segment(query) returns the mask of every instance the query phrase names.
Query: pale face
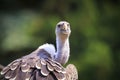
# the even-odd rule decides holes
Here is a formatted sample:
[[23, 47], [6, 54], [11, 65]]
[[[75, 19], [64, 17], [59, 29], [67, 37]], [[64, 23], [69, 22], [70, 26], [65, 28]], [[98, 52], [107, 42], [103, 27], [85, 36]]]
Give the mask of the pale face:
[[61, 36], [69, 36], [71, 32], [70, 25], [68, 22], [64, 21], [60, 21], [56, 26], [56, 35]]

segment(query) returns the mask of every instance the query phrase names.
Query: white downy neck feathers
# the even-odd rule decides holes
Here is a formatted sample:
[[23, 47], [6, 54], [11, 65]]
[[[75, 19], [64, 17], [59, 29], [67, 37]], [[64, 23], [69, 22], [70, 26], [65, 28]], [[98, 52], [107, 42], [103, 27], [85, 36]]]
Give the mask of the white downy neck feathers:
[[49, 53], [51, 56], [53, 60], [54, 58], [55, 53], [55, 49], [54, 45], [46, 43], [47, 44], [44, 44], [37, 49], [43, 49]]

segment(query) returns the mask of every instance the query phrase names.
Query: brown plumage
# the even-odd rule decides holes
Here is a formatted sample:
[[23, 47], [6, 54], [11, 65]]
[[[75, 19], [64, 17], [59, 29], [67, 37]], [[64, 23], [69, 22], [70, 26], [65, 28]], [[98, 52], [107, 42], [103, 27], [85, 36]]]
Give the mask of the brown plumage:
[[10, 80], [64, 80], [65, 78], [66, 71], [65, 70], [62, 66], [62, 65], [57, 62], [52, 60], [50, 57], [46, 56], [47, 55], [46, 54], [50, 55], [44, 50], [42, 48], [39, 52], [41, 53], [35, 53], [38, 51], [33, 52], [34, 54], [39, 54], [40, 54], [45, 56], [47, 57], [38, 58], [38, 56], [36, 55], [36, 57], [34, 56], [30, 56], [28, 55], [24, 57], [18, 59], [9, 64], [9, 65], [2, 70], [1, 74], [5, 76], [3, 77]]
[[[41, 58], [36, 58], [37, 56], [36, 57], [34, 56], [27, 55], [27, 56], [20, 58], [12, 62], [2, 70], [1, 75], [3, 75], [4, 78], [1, 80], [77, 80], [78, 76], [77, 78], [77, 72], [76, 68], [72, 68], [74, 67], [72, 64], [67, 66], [66, 70], [62, 65], [57, 62], [53, 60], [52, 60], [50, 56], [49, 57], [45, 55], [48, 54], [48, 55], [50, 54], [46, 52], [46, 51], [42, 49], [38, 51], [41, 53], [35, 53], [38, 52], [37, 50], [32, 53], [33, 55], [33, 53], [37, 55], [38, 54], [40, 54], [45, 56], [47, 57]], [[75, 74], [73, 73], [74, 71], [75, 73]], [[71, 72], [72, 70], [72, 74]]]

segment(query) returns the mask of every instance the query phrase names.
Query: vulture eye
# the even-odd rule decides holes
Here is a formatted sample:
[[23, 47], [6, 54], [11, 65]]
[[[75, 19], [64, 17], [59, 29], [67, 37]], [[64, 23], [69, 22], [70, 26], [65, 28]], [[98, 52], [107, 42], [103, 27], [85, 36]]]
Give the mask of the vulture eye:
[[62, 26], [59, 24], [58, 27], [59, 28]]
[[70, 27], [70, 24], [67, 24], [68, 27]]

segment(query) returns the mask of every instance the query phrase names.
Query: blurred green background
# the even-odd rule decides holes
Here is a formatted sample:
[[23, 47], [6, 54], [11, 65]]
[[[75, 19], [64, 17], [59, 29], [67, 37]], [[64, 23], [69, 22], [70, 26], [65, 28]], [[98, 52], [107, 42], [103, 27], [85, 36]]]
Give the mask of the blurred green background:
[[68, 63], [72, 63], [75, 64], [78, 70], [79, 74], [79, 80], [120, 80], [120, 0], [0, 0], [0, 64], [4, 65], [5, 66], [12, 61], [24, 55], [26, 55], [33, 51], [39, 46], [47, 42], [47, 43], [51, 43], [55, 45], [55, 34], [54, 30], [56, 25], [59, 21], [64, 20], [68, 21], [71, 25], [72, 35], [71, 33], [70, 40], [71, 54], [70, 59]]

